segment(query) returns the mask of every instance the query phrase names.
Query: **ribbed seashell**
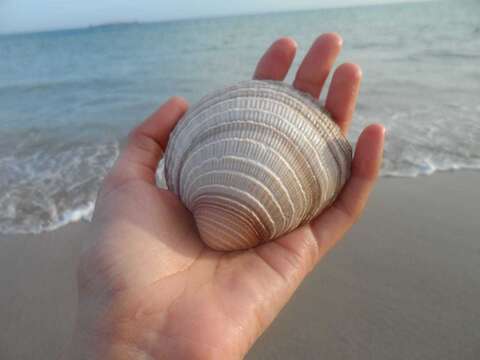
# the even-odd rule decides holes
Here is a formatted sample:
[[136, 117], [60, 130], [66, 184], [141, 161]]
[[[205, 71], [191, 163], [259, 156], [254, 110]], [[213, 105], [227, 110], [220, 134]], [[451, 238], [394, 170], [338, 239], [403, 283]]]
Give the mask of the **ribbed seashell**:
[[249, 80], [210, 94], [191, 107], [176, 126], [170, 137], [165, 156], [165, 175], [168, 189], [174, 192], [193, 215], [201, 238], [209, 247], [218, 250], [236, 250], [249, 248], [283, 235], [308, 222], [317, 215], [335, 199], [349, 176], [352, 153], [351, 146], [341, 133], [339, 128], [314, 98], [282, 82]]

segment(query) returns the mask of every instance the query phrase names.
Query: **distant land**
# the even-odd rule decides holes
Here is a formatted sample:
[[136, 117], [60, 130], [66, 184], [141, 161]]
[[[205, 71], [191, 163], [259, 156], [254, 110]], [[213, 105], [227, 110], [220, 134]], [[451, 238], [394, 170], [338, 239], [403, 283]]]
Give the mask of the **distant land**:
[[101, 28], [118, 27], [119, 26], [138, 25], [143, 23], [139, 21], [123, 21], [121, 22], [111, 22], [99, 24], [96, 24], [88, 25], [86, 28], [90, 29]]
[[252, 12], [246, 12], [235, 14], [228, 14], [205, 16], [195, 16], [175, 18], [169, 18], [154, 20], [143, 20], [137, 19], [103, 22], [96, 24], [87, 24], [84, 26], [60, 27], [55, 28], [30, 30], [12, 31], [0, 31], [0, 36], [5, 35], [28, 34], [62, 31], [109, 28], [132, 25], [152, 24], [174, 22], [202, 20], [237, 17], [248, 16], [258, 16], [274, 14], [290, 13], [294, 13], [310, 11], [318, 11], [327, 9], [348, 8], [365, 7], [388, 6], [398, 5], [404, 3], [414, 3], [434, 1], [442, 1], [440, 0], [395, 0], [386, 3], [378, 0], [378, 2], [361, 4], [344, 4], [326, 5], [313, 8], [307, 8], [287, 10]]

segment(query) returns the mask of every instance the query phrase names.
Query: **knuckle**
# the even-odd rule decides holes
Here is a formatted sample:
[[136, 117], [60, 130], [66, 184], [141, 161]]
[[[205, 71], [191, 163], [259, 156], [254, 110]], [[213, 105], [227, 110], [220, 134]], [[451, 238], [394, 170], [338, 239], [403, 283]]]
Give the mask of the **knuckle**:
[[139, 150], [147, 152], [156, 152], [162, 149], [161, 148], [160, 145], [153, 139], [147, 135], [142, 132], [141, 129], [138, 128], [131, 131], [128, 136], [128, 141], [130, 145]]
[[297, 77], [295, 80], [294, 86], [299, 90], [310, 94], [315, 97], [318, 97], [319, 92], [319, 88], [322, 83], [322, 79], [310, 79], [308, 80], [301, 77]]
[[336, 204], [337, 209], [344, 214], [346, 218], [347, 218], [350, 225], [352, 225], [358, 222], [361, 213], [361, 209], [353, 208], [352, 208], [346, 204], [342, 201], [338, 201]]

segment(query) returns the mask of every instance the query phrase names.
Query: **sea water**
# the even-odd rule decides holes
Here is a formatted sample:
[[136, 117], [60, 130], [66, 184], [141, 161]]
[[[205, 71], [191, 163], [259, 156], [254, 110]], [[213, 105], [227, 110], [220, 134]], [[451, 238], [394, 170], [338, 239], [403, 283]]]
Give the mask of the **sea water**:
[[358, 7], [145, 24], [110, 25], [83, 29], [0, 36], [0, 233], [25, 233], [49, 230], [91, 215], [99, 185], [119, 153], [119, 144], [129, 131], [171, 95], [180, 95], [193, 102], [216, 88], [251, 77], [258, 59], [271, 42], [281, 36], [293, 36], [299, 44], [299, 51], [288, 81], [292, 80], [296, 68], [313, 40], [322, 32], [337, 31], [344, 37], [344, 50], [339, 60], [359, 63], [363, 69], [364, 79], [350, 138], [353, 144], [364, 125], [375, 122], [383, 123], [388, 130], [382, 176], [416, 176], [441, 170], [480, 169], [480, 2], [471, 0], [455, 1], [451, 0], [381, 6]]

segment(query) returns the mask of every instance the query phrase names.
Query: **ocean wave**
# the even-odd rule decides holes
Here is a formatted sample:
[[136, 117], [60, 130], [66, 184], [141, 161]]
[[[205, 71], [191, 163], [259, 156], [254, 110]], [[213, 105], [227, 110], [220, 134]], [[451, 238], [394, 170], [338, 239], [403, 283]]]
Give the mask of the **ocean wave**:
[[[400, 111], [391, 108], [379, 112], [387, 131], [383, 166], [381, 172], [381, 176], [410, 177], [415, 177], [423, 175], [431, 175], [437, 172], [464, 170], [480, 170], [480, 128], [478, 124], [478, 118], [480, 111], [480, 106], [472, 103], [449, 102], [440, 106], [433, 104], [425, 104], [421, 107]], [[370, 116], [364, 114], [362, 123]], [[427, 121], [432, 118], [435, 121]]]
[[67, 209], [55, 219], [45, 224], [40, 224], [35, 221], [35, 219], [31, 219], [30, 224], [27, 218], [22, 226], [16, 226], [12, 227], [6, 226], [0, 226], [0, 233], [7, 234], [37, 234], [52, 231], [60, 228], [69, 224], [78, 222], [83, 220], [86, 221], [91, 221], [92, 216], [94, 211], [95, 203], [93, 200], [84, 205], [73, 209]]
[[20, 147], [0, 159], [0, 173], [5, 175], [0, 178], [0, 233], [16, 234], [21, 233], [35, 233], [52, 230], [71, 222], [89, 218], [93, 211], [96, 195], [104, 176], [118, 155], [120, 145], [115, 140], [98, 144], [94, 143], [74, 142], [66, 144], [37, 143], [33, 150]]
[[[62, 213], [53, 205], [43, 207], [47, 219], [39, 221], [42, 216], [31, 214], [18, 214], [19, 209], [15, 209], [16, 205], [11, 202], [4, 210], [4, 214], [0, 215], [0, 233], [7, 234], [33, 234], [51, 231], [55, 230], [69, 224], [81, 221], [90, 221], [94, 211], [96, 195], [89, 200], [85, 201], [80, 201], [82, 204], [72, 208], [64, 208]], [[383, 168], [381, 172], [381, 177], [402, 177], [415, 178], [421, 176], [431, 175], [437, 172], [443, 172], [461, 170], [480, 170], [480, 161], [476, 164], [453, 164], [438, 166], [425, 160], [424, 166], [407, 170], [396, 170]], [[166, 188], [164, 176], [162, 172], [157, 172], [157, 185], [162, 188]], [[13, 219], [19, 216], [23, 217], [20, 222], [13, 223]], [[0, 203], [3, 207], [7, 201], [5, 198], [0, 198]], [[96, 190], [92, 192], [96, 194]], [[8, 219], [12, 221], [5, 221]], [[46, 205], [50, 202], [46, 202]]]
[[421, 165], [407, 169], [396, 169], [384, 166], [381, 171], [380, 176], [385, 177], [402, 177], [415, 178], [421, 176], [428, 176], [433, 175], [438, 172], [448, 172], [465, 170], [476, 171], [480, 171], [480, 160], [473, 163], [461, 163], [437, 164], [427, 159], [426, 158]]

